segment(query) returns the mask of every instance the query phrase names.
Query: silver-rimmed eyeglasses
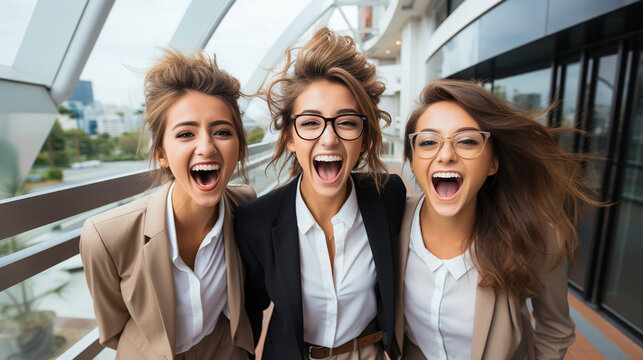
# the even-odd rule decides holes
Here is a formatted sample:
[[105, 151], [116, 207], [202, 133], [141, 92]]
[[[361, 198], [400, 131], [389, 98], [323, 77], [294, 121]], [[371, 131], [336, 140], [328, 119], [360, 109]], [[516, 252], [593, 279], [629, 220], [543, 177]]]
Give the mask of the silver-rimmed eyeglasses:
[[327, 118], [317, 114], [310, 114], [304, 113], [290, 116], [293, 121], [296, 133], [301, 139], [308, 140], [315, 140], [321, 136], [327, 127], [328, 122], [330, 122], [335, 133], [340, 139], [347, 141], [355, 140], [361, 136], [366, 122], [366, 116], [357, 114], [342, 114], [332, 118]]
[[425, 159], [433, 158], [440, 151], [445, 140], [450, 140], [453, 150], [458, 157], [465, 159], [473, 159], [478, 157], [483, 151], [487, 142], [491, 135], [489, 132], [474, 130], [467, 130], [456, 133], [449, 137], [443, 137], [438, 133], [430, 131], [422, 131], [409, 134], [409, 140], [414, 153], [419, 157]]

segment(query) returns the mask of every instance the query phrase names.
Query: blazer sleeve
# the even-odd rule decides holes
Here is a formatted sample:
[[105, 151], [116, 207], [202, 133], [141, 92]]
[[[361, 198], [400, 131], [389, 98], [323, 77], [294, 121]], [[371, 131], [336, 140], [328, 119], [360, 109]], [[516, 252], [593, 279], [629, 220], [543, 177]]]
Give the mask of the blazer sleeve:
[[533, 314], [535, 321], [534, 342], [536, 359], [563, 359], [569, 346], [575, 341], [575, 325], [569, 314], [569, 305], [567, 297], [567, 277], [561, 264], [554, 267], [555, 256], [548, 256], [541, 269], [549, 271], [540, 277], [545, 289], [541, 295], [532, 298]]
[[79, 247], [89, 291], [92, 297], [95, 315], [99, 330], [99, 342], [104, 346], [116, 349], [120, 335], [130, 315], [123, 300], [120, 288], [120, 279], [115, 265], [91, 219], [85, 222], [81, 234]]
[[259, 260], [250, 241], [251, 234], [246, 233], [244, 230], [252, 226], [251, 217], [246, 215], [241, 206], [235, 217], [235, 231], [237, 243], [245, 268], [245, 302], [246, 310], [252, 329], [255, 347], [260, 337], [262, 328], [263, 310], [269, 306], [270, 300], [266, 290], [263, 266]]

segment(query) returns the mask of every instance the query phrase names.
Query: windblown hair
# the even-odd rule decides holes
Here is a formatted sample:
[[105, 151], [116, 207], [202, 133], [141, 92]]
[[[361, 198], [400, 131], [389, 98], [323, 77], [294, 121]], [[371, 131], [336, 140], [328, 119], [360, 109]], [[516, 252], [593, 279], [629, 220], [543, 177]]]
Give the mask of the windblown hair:
[[[241, 95], [240, 84], [237, 79], [217, 66], [215, 57], [210, 58], [201, 50], [191, 56], [187, 56], [175, 49], [164, 49], [164, 54], [158, 61], [147, 73], [144, 81], [146, 110], [143, 125], [143, 130], [146, 126], [151, 134], [152, 140], [149, 152], [149, 160], [151, 164], [156, 164], [156, 154], [163, 149], [163, 138], [167, 121], [167, 113], [171, 106], [185, 94], [192, 91], [216, 97], [226, 103], [232, 113], [235, 130], [239, 141], [239, 172], [245, 179], [245, 161], [247, 150], [247, 143], [239, 106], [237, 102]], [[156, 179], [157, 184], [174, 178], [169, 168], [161, 168]]]
[[[540, 293], [544, 290], [542, 281], [537, 277], [537, 271], [545, 259], [556, 259], [549, 265], [554, 266], [560, 265], [566, 257], [571, 258], [578, 244], [578, 235], [575, 227], [582, 204], [602, 205], [593, 199], [595, 194], [585, 181], [582, 167], [587, 155], [569, 153], [557, 143], [556, 136], [562, 130], [546, 128], [534, 119], [545, 112], [536, 113], [519, 110], [511, 104], [494, 96], [488, 91], [472, 82], [445, 79], [431, 82], [423, 90], [420, 96], [420, 105], [411, 114], [405, 130], [404, 156], [406, 160], [412, 161], [412, 150], [408, 135], [416, 131], [417, 120], [431, 104], [443, 101], [454, 102], [467, 112], [479, 125], [481, 130], [491, 132], [490, 144], [499, 164], [498, 172], [488, 178], [477, 194], [476, 217], [472, 235], [465, 243], [465, 248], [473, 250], [476, 266], [481, 277], [480, 286], [490, 287], [497, 293], [506, 292], [522, 300]], [[557, 239], [555, 246], [552, 237]]]
[[[360, 155], [353, 171], [365, 168], [372, 172], [388, 172], [384, 164], [379, 157], [382, 141], [382, 135], [379, 121], [383, 120], [388, 127], [391, 121], [390, 115], [378, 107], [381, 96], [385, 90], [385, 84], [378, 79], [375, 66], [368, 62], [365, 55], [357, 51], [354, 40], [348, 36], [342, 36], [325, 27], [316, 31], [310, 40], [302, 48], [291, 48], [286, 51], [286, 61], [283, 70], [276, 74], [276, 78], [268, 87], [265, 94], [272, 120], [272, 128], [279, 132], [279, 137], [271, 163], [275, 168], [279, 159], [286, 153], [286, 160], [279, 173], [290, 163], [289, 173], [292, 179], [303, 171], [294, 154], [288, 152], [286, 146], [292, 135], [293, 123], [291, 117], [296, 99], [309, 85], [321, 79], [345, 85], [357, 101], [360, 112], [367, 117], [363, 134], [364, 151]], [[373, 176], [377, 189], [382, 185], [379, 177]], [[292, 55], [298, 50], [295, 61]]]

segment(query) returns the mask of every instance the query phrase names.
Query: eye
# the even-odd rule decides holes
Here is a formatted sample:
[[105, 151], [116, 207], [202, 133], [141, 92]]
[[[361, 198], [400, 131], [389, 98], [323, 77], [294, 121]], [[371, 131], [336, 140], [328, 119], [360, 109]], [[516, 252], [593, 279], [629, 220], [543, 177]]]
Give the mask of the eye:
[[419, 139], [419, 140], [417, 143], [418, 146], [427, 147], [431, 146], [435, 146], [439, 143], [437, 141], [430, 139]]
[[232, 131], [227, 129], [219, 129], [214, 132], [214, 136], [223, 137], [229, 137], [233, 135]]
[[189, 138], [194, 136], [191, 132], [187, 131], [181, 131], [183, 132], [179, 132], [176, 136], [176, 138]]
[[462, 146], [476, 146], [480, 144], [480, 143], [477, 139], [470, 137], [463, 137], [463, 138], [457, 140], [457, 145]]

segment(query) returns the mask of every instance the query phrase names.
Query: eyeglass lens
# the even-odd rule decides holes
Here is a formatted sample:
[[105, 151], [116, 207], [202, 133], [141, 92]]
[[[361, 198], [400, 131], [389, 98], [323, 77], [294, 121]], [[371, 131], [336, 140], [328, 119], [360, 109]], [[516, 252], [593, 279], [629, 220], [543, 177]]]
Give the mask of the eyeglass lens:
[[[451, 139], [451, 143], [456, 155], [462, 158], [467, 159], [475, 158], [481, 154], [485, 145], [486, 139], [483, 133], [475, 131], [465, 131], [454, 135]], [[421, 132], [415, 136], [413, 144], [414, 150], [419, 157], [424, 158], [430, 158], [435, 156], [440, 150], [443, 144], [444, 140], [440, 134], [429, 132]]]
[[[302, 139], [313, 140], [321, 136], [326, 126], [327, 121], [321, 116], [311, 114], [298, 116], [295, 120], [295, 125], [297, 133]], [[332, 123], [336, 134], [341, 138], [345, 140], [356, 140], [361, 134], [363, 126], [363, 121], [360, 115], [354, 115], [349, 114], [338, 116]]]

